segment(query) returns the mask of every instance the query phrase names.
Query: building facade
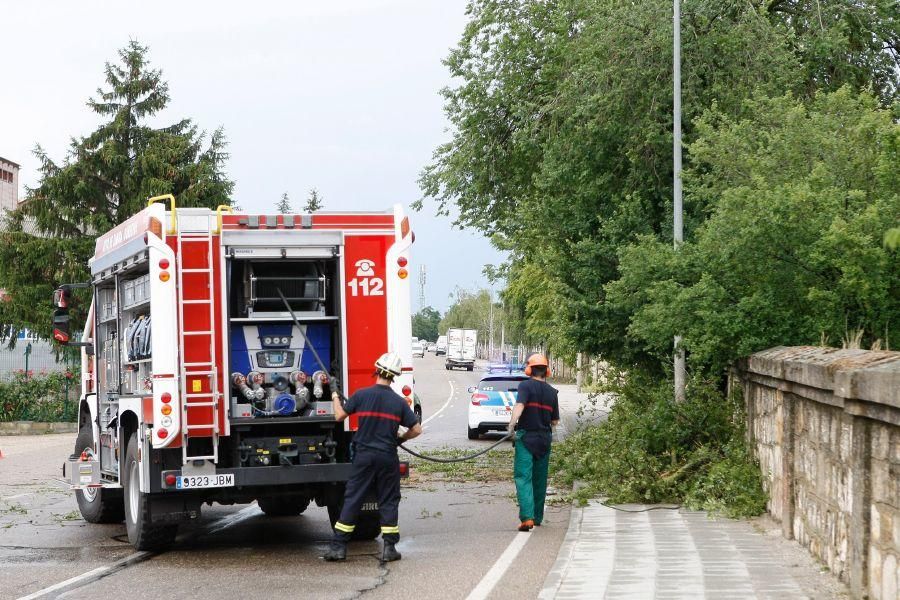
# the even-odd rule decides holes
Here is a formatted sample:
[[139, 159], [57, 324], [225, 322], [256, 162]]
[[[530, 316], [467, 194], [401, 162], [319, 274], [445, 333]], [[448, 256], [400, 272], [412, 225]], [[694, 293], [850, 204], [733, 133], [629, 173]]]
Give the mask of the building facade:
[[0, 156], [0, 212], [9, 210], [13, 210], [17, 207], [18, 203], [19, 173], [20, 165]]

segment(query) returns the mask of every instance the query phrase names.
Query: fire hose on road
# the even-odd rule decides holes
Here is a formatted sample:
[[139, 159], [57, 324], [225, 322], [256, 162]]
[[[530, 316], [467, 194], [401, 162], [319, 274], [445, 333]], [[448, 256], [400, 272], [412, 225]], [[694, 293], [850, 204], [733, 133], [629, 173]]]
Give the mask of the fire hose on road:
[[[398, 446], [411, 455], [424, 460], [440, 463], [453, 463], [462, 462], [476, 458], [484, 454], [498, 446], [512, 437], [512, 433], [508, 433], [499, 440], [490, 446], [473, 454], [462, 457], [446, 458], [432, 457], [420, 454], [400, 444]], [[276, 289], [292, 319], [295, 325], [300, 332], [304, 339], [307, 347], [311, 350], [314, 358], [322, 371], [326, 373], [331, 372], [326, 367], [315, 348], [307, 336], [305, 331], [299, 322], [289, 303], [279, 287]], [[336, 390], [339, 396], [341, 392]]]

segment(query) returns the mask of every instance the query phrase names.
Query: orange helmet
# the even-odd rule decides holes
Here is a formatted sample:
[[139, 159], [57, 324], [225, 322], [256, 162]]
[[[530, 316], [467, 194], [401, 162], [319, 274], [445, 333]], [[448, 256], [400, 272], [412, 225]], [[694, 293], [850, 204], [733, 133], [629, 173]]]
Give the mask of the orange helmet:
[[530, 377], [532, 374], [532, 366], [543, 366], [547, 367], [547, 377], [551, 376], [548, 359], [543, 354], [535, 353], [529, 356], [526, 361], [526, 366], [524, 370], [525, 374]]

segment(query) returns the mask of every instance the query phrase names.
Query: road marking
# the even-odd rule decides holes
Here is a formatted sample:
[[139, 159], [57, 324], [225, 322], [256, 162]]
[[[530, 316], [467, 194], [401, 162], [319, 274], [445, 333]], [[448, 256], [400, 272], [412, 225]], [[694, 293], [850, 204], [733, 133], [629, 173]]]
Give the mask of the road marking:
[[482, 600], [486, 599], [511, 565], [522, 549], [532, 536], [533, 534], [525, 532], [519, 532], [478, 584], [467, 596], [466, 600]]
[[92, 582], [114, 572], [122, 569], [134, 563], [143, 561], [156, 553], [145, 551], [140, 551], [132, 554], [112, 564], [100, 567], [58, 583], [38, 591], [26, 596], [21, 597], [17, 600], [33, 600], [46, 597], [52, 595], [55, 597], [54, 593], [71, 587], [78, 587], [79, 584]]
[[428, 418], [423, 421], [422, 425], [424, 425], [436, 417], [448, 406], [454, 395], [454, 388], [453, 381], [448, 379], [450, 386], [450, 393], [447, 399], [442, 407], [432, 415]]
[[[140, 551], [131, 554], [111, 564], [99, 567], [87, 572], [50, 586], [23, 597], [18, 598], [18, 600], [34, 600], [47, 597], [57, 597], [56, 592], [69, 591], [98, 580], [134, 564], [146, 560], [159, 553], [147, 551]], [[207, 527], [188, 536], [185, 540], [191, 540], [201, 536], [213, 534], [231, 526], [260, 512], [255, 504], [216, 520]]]

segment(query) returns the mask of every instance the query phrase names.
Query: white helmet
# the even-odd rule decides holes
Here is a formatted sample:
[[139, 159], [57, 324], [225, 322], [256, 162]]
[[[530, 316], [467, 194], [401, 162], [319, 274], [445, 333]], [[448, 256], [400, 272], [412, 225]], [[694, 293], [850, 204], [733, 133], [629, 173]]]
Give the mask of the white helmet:
[[402, 370], [402, 360], [399, 354], [394, 352], [390, 352], [382, 355], [375, 363], [376, 369], [392, 378], [401, 374]]

